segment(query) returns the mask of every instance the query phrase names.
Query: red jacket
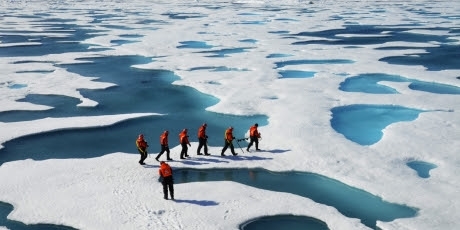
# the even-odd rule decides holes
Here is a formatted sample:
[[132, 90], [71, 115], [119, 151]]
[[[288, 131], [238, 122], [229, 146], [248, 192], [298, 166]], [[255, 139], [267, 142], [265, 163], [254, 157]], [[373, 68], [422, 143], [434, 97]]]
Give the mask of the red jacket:
[[146, 141], [144, 140], [143, 135], [140, 135], [136, 141], [136, 144], [137, 148], [144, 150], [148, 147], [148, 145]]
[[260, 138], [260, 134], [257, 129], [257, 126], [253, 125], [255, 126], [251, 126], [249, 132], [249, 133], [251, 137], [255, 137]]
[[188, 129], [184, 129], [179, 135], [179, 140], [181, 144], [190, 144], [188, 139], [187, 130]]
[[204, 125], [200, 126], [200, 127], [198, 131], [198, 138], [200, 138], [205, 139], [206, 137], [206, 127], [207, 126]]
[[225, 132], [225, 139], [228, 143], [232, 142], [234, 138], [232, 133], [233, 129], [234, 128], [229, 127], [231, 128], [228, 128]]
[[168, 146], [168, 131], [164, 131], [162, 135], [160, 135], [160, 145], [163, 145]]
[[166, 163], [165, 162], [161, 162], [161, 164], [159, 170], [159, 174], [161, 177], [165, 177], [172, 176], [172, 170], [170, 166]]

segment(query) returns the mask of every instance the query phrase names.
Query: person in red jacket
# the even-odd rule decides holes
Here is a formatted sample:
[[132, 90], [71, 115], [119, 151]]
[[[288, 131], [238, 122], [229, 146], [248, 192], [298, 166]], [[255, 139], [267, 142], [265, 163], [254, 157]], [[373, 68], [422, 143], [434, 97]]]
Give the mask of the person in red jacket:
[[174, 200], [174, 196], [173, 177], [173, 173], [172, 169], [168, 164], [163, 161], [161, 161], [159, 170], [160, 180], [163, 186], [164, 199], [168, 200], [168, 190], [169, 188], [169, 193], [172, 200]]
[[182, 149], [180, 155], [180, 159], [187, 159], [184, 157], [189, 157], [188, 152], [188, 146], [192, 146], [191, 145], [188, 138], [189, 136], [187, 134], [188, 130], [187, 129], [183, 129], [179, 135], [179, 141], [182, 147]]
[[231, 153], [236, 156], [237, 155], [234, 150], [233, 141], [236, 138], [233, 135], [233, 127], [229, 127], [225, 132], [224, 138], [225, 144], [221, 152], [221, 156], [225, 156], [224, 152], [225, 152], [228, 147], [230, 147]]
[[166, 129], [160, 136], [160, 140], [161, 150], [156, 159], [158, 162], [160, 157], [165, 151], [167, 154], [167, 160], [172, 160], [172, 158], [170, 158], [170, 151], [168, 143], [168, 135], [169, 133]]
[[258, 151], [260, 150], [258, 146], [258, 139], [261, 138], [260, 132], [259, 134], [257, 127], [258, 129], [258, 125], [256, 122], [254, 125], [250, 127], [249, 132], [250, 137], [250, 141], [248, 145], [246, 150], [249, 152], [250, 147], [255, 143], [256, 151]]
[[210, 155], [208, 152], [207, 140], [208, 136], [206, 135], [206, 131], [207, 125], [205, 122], [198, 130], [198, 136], [199, 144], [197, 150], [197, 155], [203, 155], [201, 152], [201, 148], [204, 147], [204, 154], [206, 155]]
[[141, 157], [139, 163], [139, 164], [144, 165], [145, 165], [144, 161], [147, 157], [147, 149], [148, 145], [146, 141], [144, 139], [144, 135], [142, 134], [140, 134], [137, 139], [136, 141], [136, 145], [138, 150], [141, 155]]

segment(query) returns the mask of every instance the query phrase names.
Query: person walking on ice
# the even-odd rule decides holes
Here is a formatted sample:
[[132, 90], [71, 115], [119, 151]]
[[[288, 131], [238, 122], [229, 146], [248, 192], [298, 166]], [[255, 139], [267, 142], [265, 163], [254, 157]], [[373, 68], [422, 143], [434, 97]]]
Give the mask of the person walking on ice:
[[165, 151], [167, 155], [167, 160], [172, 160], [174, 159], [170, 158], [170, 151], [168, 143], [168, 137], [169, 131], [165, 130], [160, 136], [160, 140], [161, 150], [156, 158], [156, 159], [158, 162], [160, 157]]
[[159, 170], [160, 180], [163, 186], [164, 199], [167, 200], [168, 200], [168, 189], [169, 191], [169, 192], [171, 200], [174, 200], [174, 195], [173, 176], [173, 172], [171, 167], [166, 162], [162, 161], [161, 160]]
[[258, 147], [259, 142], [258, 139], [261, 138], [261, 134], [259, 133], [257, 127], [258, 129], [258, 125], [256, 122], [254, 125], [250, 127], [249, 132], [250, 137], [250, 141], [247, 147], [247, 151], [248, 153], [250, 148], [255, 142], [256, 151], [260, 151], [259, 146]]
[[189, 157], [188, 152], [188, 146], [192, 146], [191, 145], [188, 138], [189, 136], [187, 134], [188, 130], [187, 129], [183, 129], [179, 135], [179, 141], [182, 147], [182, 149], [180, 155], [180, 159], [186, 159], [186, 157]]
[[142, 134], [140, 134], [137, 139], [136, 142], [136, 144], [138, 151], [141, 155], [141, 157], [138, 164], [145, 165], [144, 161], [147, 157], [148, 156], [147, 149], [148, 145], [146, 141], [144, 139], [144, 135]]
[[203, 155], [201, 152], [201, 150], [204, 146], [204, 154], [206, 155], [210, 155], [208, 152], [207, 140], [208, 136], [206, 135], [206, 131], [207, 125], [205, 122], [198, 130], [198, 136], [199, 144], [197, 150], [197, 155]]
[[233, 141], [236, 138], [233, 135], [233, 127], [230, 126], [225, 132], [224, 138], [225, 142], [225, 144], [221, 152], [221, 156], [225, 156], [224, 152], [226, 151], [228, 147], [230, 147], [231, 153], [235, 156], [237, 155], [234, 150]]

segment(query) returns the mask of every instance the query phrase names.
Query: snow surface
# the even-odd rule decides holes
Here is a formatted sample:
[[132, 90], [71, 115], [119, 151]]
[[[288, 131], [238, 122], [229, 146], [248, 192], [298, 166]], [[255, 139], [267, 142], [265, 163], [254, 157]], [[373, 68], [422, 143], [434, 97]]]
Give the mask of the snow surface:
[[[391, 65], [377, 60], [389, 56], [404, 55], [407, 50], [376, 50], [380, 45], [363, 45], [354, 49], [344, 49], [341, 45], [328, 46], [322, 45], [292, 46], [299, 38], [283, 38], [267, 31], [287, 30], [293, 33], [342, 28], [344, 20], [329, 20], [330, 16], [339, 15], [348, 21], [360, 24], [395, 25], [414, 22], [435, 27], [439, 24], [459, 29], [460, 2], [456, 1], [313, 1], [313, 5], [307, 1], [167, 1], [1, 1], [1, 11], [10, 13], [19, 8], [24, 15], [49, 13], [59, 18], [79, 19], [75, 22], [84, 26], [90, 19], [80, 13], [95, 9], [116, 14], [132, 12], [144, 12], [113, 23], [131, 27], [130, 34], [141, 34], [140, 42], [116, 46], [109, 42], [127, 31], [113, 28], [110, 33], [87, 40], [88, 44], [115, 48], [107, 51], [98, 51], [108, 55], [141, 55], [160, 58], [136, 68], [172, 70], [180, 77], [174, 84], [190, 86], [220, 99], [219, 103], [206, 109], [218, 113], [245, 115], [264, 114], [269, 117], [269, 125], [258, 128], [264, 137], [260, 144], [263, 149], [277, 149], [290, 150], [285, 154], [258, 152], [251, 155], [274, 159], [263, 161], [228, 161], [210, 164], [196, 164], [197, 168], [260, 167], [275, 171], [296, 170], [317, 173], [367, 191], [388, 201], [419, 208], [417, 217], [377, 223], [381, 229], [454, 229], [460, 225], [458, 214], [460, 210], [460, 159], [458, 153], [460, 146], [460, 104], [458, 95], [431, 94], [408, 89], [405, 84], [390, 82], [401, 94], [373, 95], [338, 91], [338, 86], [343, 79], [336, 74], [346, 73], [351, 76], [366, 73], [382, 72], [425, 81], [434, 81], [459, 87], [459, 70], [428, 71], [422, 66]], [[231, 182], [199, 182], [174, 185], [177, 202], [163, 200], [161, 185], [156, 180], [158, 171], [153, 157], [147, 158], [147, 163], [156, 166], [144, 168], [137, 165], [138, 155], [118, 152], [93, 159], [54, 159], [35, 161], [30, 159], [4, 163], [0, 168], [0, 201], [11, 203], [15, 209], [7, 218], [27, 223], [50, 223], [66, 225], [81, 229], [234, 229], [240, 224], [254, 217], [289, 213], [314, 217], [327, 223], [330, 229], [368, 229], [358, 220], [345, 217], [333, 208], [295, 195], [258, 189]], [[78, 94], [77, 88], [106, 88], [112, 85], [73, 74], [45, 62], [20, 65], [9, 65], [25, 57], [0, 57], [0, 83], [15, 82], [29, 85], [26, 89], [9, 90], [4, 84], [0, 85], [0, 110], [44, 110], [48, 107], [15, 101], [31, 93], [67, 95], [82, 100], [81, 106], [94, 106], [98, 104]], [[361, 146], [346, 139], [330, 126], [331, 108], [351, 104], [394, 104], [425, 110], [447, 110], [422, 114], [414, 121], [396, 123], [386, 128], [382, 140], [372, 146]], [[51, 130], [106, 125], [136, 117], [158, 115], [153, 114], [123, 114], [103, 117], [65, 118], [50, 118], [26, 122], [0, 123], [0, 143], [22, 136]], [[354, 60], [354, 64], [314, 65], [299, 65], [294, 68], [317, 72], [312, 79], [278, 79], [278, 70], [264, 57], [273, 53], [284, 53], [294, 55], [282, 59], [339, 59]], [[175, 48], [181, 41], [194, 40], [222, 48], [241, 47], [240, 40], [249, 38], [258, 40], [251, 51], [222, 58], [207, 58], [206, 54]], [[173, 21], [163, 16], [168, 23], [156, 25], [154, 31], [134, 22], [142, 18], [158, 18], [166, 12], [188, 12], [207, 16]], [[75, 58], [95, 55], [90, 52], [55, 54], [26, 58], [32, 60], [76, 63]], [[408, 160], [423, 160], [437, 165], [428, 179], [419, 178], [415, 171], [406, 166]], [[35, 77], [22, 78], [14, 72], [33, 69], [56, 70], [43, 78]], [[28, 24], [14, 23], [17, 17], [6, 17], [1, 20], [3, 28], [37, 30]], [[199, 66], [221, 66], [251, 70], [214, 72], [187, 70]], [[427, 9], [432, 12], [458, 16], [449, 20], [415, 13], [417, 9]], [[263, 20], [268, 24], [261, 26], [232, 23], [241, 21], [242, 13], [254, 13], [245, 20]], [[425, 48], [437, 45], [418, 43], [411, 44], [399, 42], [388, 46], [416, 46], [422, 54]], [[305, 18], [297, 12], [301, 8], [315, 10], [314, 17]], [[270, 6], [284, 7], [283, 13], [259, 10]], [[441, 31], [413, 30], [412, 33], [437, 34]], [[188, 166], [184, 161], [171, 162], [173, 168]], [[211, 146], [211, 153], [219, 153], [222, 146]], [[273, 18], [297, 19], [287, 23]], [[458, 45], [458, 37], [452, 37], [454, 44]], [[206, 5], [223, 7], [216, 10]], [[171, 152], [179, 152], [177, 145]], [[192, 151], [198, 143], [192, 143]]]

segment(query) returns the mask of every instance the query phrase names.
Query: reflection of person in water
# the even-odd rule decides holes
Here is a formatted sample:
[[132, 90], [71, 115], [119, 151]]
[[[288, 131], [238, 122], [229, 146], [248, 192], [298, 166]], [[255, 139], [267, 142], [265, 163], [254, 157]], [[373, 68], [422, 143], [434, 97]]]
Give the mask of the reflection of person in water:
[[225, 180], [232, 181], [233, 181], [233, 172], [231, 171], [224, 171], [224, 176]]
[[258, 178], [256, 178], [257, 175], [255, 171], [249, 170], [249, 178], [254, 181]]
[[207, 173], [205, 172], [199, 172], [199, 176], [198, 174], [199, 178], [199, 181], [206, 181], [207, 175]]
[[184, 182], [188, 182], [188, 171], [184, 170], [181, 170], [181, 177], [182, 175], [181, 179], [182, 178]]

